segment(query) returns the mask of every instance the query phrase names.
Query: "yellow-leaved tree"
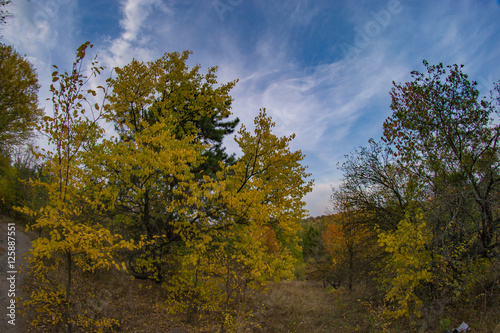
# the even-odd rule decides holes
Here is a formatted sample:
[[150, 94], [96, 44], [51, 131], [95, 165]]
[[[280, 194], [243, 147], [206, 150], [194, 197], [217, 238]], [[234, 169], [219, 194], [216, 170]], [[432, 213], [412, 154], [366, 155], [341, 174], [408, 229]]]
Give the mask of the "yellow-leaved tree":
[[404, 317], [413, 318], [413, 316], [420, 317], [423, 304], [422, 298], [424, 286], [426, 282], [431, 282], [434, 277], [432, 270], [432, 260], [431, 253], [428, 249], [432, 239], [432, 234], [424, 220], [423, 213], [419, 210], [413, 219], [408, 213], [404, 219], [399, 222], [397, 230], [379, 233], [379, 244], [384, 248], [387, 255], [385, 260], [384, 275], [380, 280], [387, 289], [385, 300], [389, 302], [390, 307], [387, 311], [387, 314], [395, 318]]
[[196, 218], [179, 220], [175, 224], [177, 232], [181, 235], [185, 245], [180, 256], [178, 274], [165, 285], [171, 292], [170, 304], [178, 311], [186, 311], [190, 317], [198, 310], [208, 311], [213, 316], [220, 316], [221, 331], [235, 329], [238, 316], [245, 316], [246, 312], [238, 307], [245, 295], [247, 288], [258, 290], [271, 280], [278, 281], [293, 277], [295, 259], [300, 250], [297, 233], [300, 229], [299, 221], [305, 216], [303, 196], [312, 189], [312, 181], [305, 181], [309, 177], [301, 163], [304, 155], [299, 151], [291, 151], [289, 145], [294, 136], [279, 138], [271, 132], [275, 125], [265, 111], [261, 110], [255, 121], [254, 133], [249, 132], [243, 125], [235, 139], [244, 153], [233, 166], [222, 165], [215, 179], [205, 176], [191, 192], [199, 209], [195, 209]]
[[[83, 61], [87, 48], [93, 46], [87, 41], [79, 47], [70, 73], [65, 72], [60, 74], [57, 69], [52, 73], [53, 114], [44, 116], [39, 129], [48, 139], [50, 149], [42, 149], [38, 156], [44, 160], [44, 180], [32, 180], [33, 185], [45, 188], [48, 194], [48, 204], [40, 209], [18, 208], [22, 212], [34, 217], [34, 223], [29, 227], [44, 230], [43, 235], [34, 241], [31, 253], [29, 274], [32, 282], [29, 286], [25, 307], [33, 310], [36, 314], [32, 323], [35, 327], [48, 325], [62, 327], [68, 332], [74, 329], [101, 331], [105, 328], [118, 324], [116, 320], [96, 317], [80, 307], [81, 300], [72, 297], [73, 286], [73, 275], [76, 269], [93, 272], [100, 269], [121, 268], [113, 259], [113, 254], [116, 250], [124, 248], [133, 249], [133, 244], [124, 240], [102, 225], [103, 215], [108, 208], [94, 194], [89, 196], [94, 177], [85, 164], [88, 152], [102, 134], [99, 122], [102, 106], [97, 104], [91, 105], [89, 95], [96, 96], [95, 90], [85, 88], [91, 77], [99, 74], [103, 67], [98, 67], [96, 59], [92, 63], [89, 77], [82, 74]], [[105, 92], [105, 87], [98, 87]]]
[[311, 190], [312, 182], [305, 179], [309, 176], [301, 164], [304, 155], [299, 151], [291, 151], [289, 145], [294, 136], [280, 138], [271, 133], [274, 124], [263, 109], [256, 118], [254, 134], [241, 127], [236, 138], [243, 155], [237, 159], [224, 153], [222, 138], [231, 133], [237, 124], [237, 120], [228, 121], [232, 99], [228, 93], [237, 81], [218, 85], [215, 74], [217, 67], [209, 68], [207, 74], [201, 76], [198, 64], [190, 69], [186, 63], [190, 52], [168, 53], [154, 62], [145, 63], [135, 60], [123, 67], [116, 69], [117, 77], [111, 81], [113, 92], [109, 98], [107, 119], [115, 124], [119, 138], [101, 141], [94, 165], [96, 169], [105, 170], [106, 187], [115, 188], [117, 196], [105, 200], [115, 202], [111, 227], [142, 242], [143, 247], [130, 254], [129, 262], [131, 270], [136, 277], [156, 279], [169, 291], [168, 307], [175, 312], [184, 312], [191, 318], [202, 313], [208, 313], [211, 318], [219, 318], [223, 329], [232, 327], [238, 315], [242, 313], [238, 307], [248, 287], [258, 289], [269, 280], [278, 280], [292, 276], [296, 256], [299, 252], [297, 232], [300, 228], [298, 222], [305, 214], [303, 196]]
[[[97, 331], [118, 323], [112, 320], [75, 313], [79, 300], [72, 298], [72, 273], [75, 268], [92, 271], [114, 265], [113, 252], [127, 253], [129, 268], [136, 277], [156, 279], [170, 292], [167, 305], [172, 311], [185, 312], [192, 317], [202, 311], [219, 320], [222, 330], [235, 328], [237, 317], [247, 313], [239, 307], [248, 287], [257, 291], [270, 280], [292, 278], [296, 258], [300, 252], [298, 235], [299, 222], [305, 215], [303, 196], [312, 189], [312, 181], [301, 163], [304, 156], [300, 151], [292, 151], [289, 146], [295, 135], [279, 138], [271, 132], [275, 124], [263, 109], [255, 119], [255, 129], [252, 134], [242, 126], [235, 139], [242, 151], [242, 157], [227, 156], [222, 145], [222, 138], [234, 130], [239, 120], [228, 121], [232, 99], [228, 93], [236, 82], [217, 85], [214, 66], [204, 75], [199, 74], [199, 66], [189, 68], [186, 64], [189, 52], [167, 54], [156, 61], [145, 64], [135, 60], [125, 67], [116, 69], [117, 77], [107, 82], [114, 91], [107, 97], [105, 88], [101, 87], [109, 104], [90, 105], [87, 95], [97, 95], [96, 91], [83, 89], [89, 79], [80, 73], [87, 43], [78, 48], [77, 59], [70, 74], [53, 72], [54, 115], [45, 117], [42, 129], [49, 139], [51, 149], [42, 153], [47, 162], [46, 170], [49, 181], [35, 183], [46, 188], [49, 194], [49, 204], [41, 210], [22, 209], [35, 218], [34, 228], [40, 228], [49, 234], [34, 243], [32, 266], [37, 281], [27, 305], [40, 310], [34, 324], [60, 324], [69, 331], [74, 327]], [[100, 118], [112, 122], [118, 134], [116, 138], [104, 138]], [[53, 281], [50, 272], [62, 268], [66, 271], [65, 282]], [[98, 75], [101, 69], [94, 60], [91, 75]], [[123, 241], [123, 235], [136, 241]]]
[[239, 120], [228, 121], [232, 99], [228, 93], [236, 82], [231, 82], [217, 86], [216, 67], [209, 68], [206, 75], [199, 74], [200, 66], [190, 67], [186, 64], [190, 51], [167, 53], [156, 61], [145, 63], [135, 60], [123, 67], [115, 69], [117, 76], [110, 82], [113, 90], [109, 97], [107, 120], [113, 123], [118, 134], [117, 138], [104, 141], [99, 148], [100, 152], [94, 163], [96, 169], [105, 170], [107, 186], [115, 188], [117, 197], [107, 198], [114, 203], [112, 228], [137, 240], [144, 240], [144, 246], [129, 255], [129, 262], [132, 273], [137, 277], [165, 280], [175, 267], [175, 257], [172, 252], [182, 244], [179, 234], [175, 230], [173, 222], [196, 218], [196, 211], [208, 209], [197, 205], [193, 192], [203, 182], [203, 175], [213, 178], [220, 168], [219, 161], [225, 161], [231, 164], [231, 159], [221, 146], [223, 136], [231, 133]]

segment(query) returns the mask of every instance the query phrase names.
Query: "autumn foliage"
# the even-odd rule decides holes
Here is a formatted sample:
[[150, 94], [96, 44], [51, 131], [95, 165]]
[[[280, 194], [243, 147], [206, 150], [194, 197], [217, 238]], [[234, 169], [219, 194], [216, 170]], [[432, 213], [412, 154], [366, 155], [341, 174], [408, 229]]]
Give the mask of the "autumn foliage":
[[[305, 215], [303, 196], [311, 190], [312, 182], [301, 163], [303, 154], [288, 147], [294, 136], [278, 137], [271, 132], [275, 125], [264, 109], [256, 116], [252, 132], [241, 126], [235, 138], [242, 152], [239, 158], [226, 154], [221, 144], [224, 136], [233, 132], [238, 120], [228, 121], [232, 99], [228, 94], [235, 82], [216, 86], [215, 66], [204, 75], [199, 74], [199, 65], [189, 69], [186, 63], [190, 52], [168, 54], [154, 62], [145, 64], [135, 60], [125, 67], [116, 69], [116, 77], [94, 90], [87, 87], [92, 79], [99, 78], [102, 69], [94, 58], [89, 75], [83, 75], [84, 56], [91, 44], [86, 43], [77, 50], [77, 57], [71, 72], [61, 74], [54, 65], [52, 92], [53, 114], [44, 116], [40, 129], [48, 137], [50, 148], [37, 154], [44, 162], [44, 177], [31, 180], [32, 186], [44, 188], [48, 194], [48, 204], [40, 208], [18, 207], [19, 211], [32, 217], [34, 222], [30, 227], [41, 231], [42, 236], [33, 243], [30, 273], [34, 282], [29, 288], [30, 296], [24, 306], [37, 312], [31, 325], [38, 327], [52, 326], [72, 330], [100, 331], [112, 329], [120, 324], [116, 319], [100, 317], [80, 309], [84, 299], [73, 296], [75, 288], [85, 290], [85, 285], [75, 285], [74, 274], [111, 269], [130, 273], [137, 278], [155, 280], [169, 293], [164, 303], [172, 312], [184, 314], [189, 322], [197, 318], [203, 313], [210, 313], [212, 318], [219, 321], [221, 331], [236, 328], [236, 318], [246, 318], [246, 310], [240, 306], [248, 290], [260, 291], [268, 282], [292, 278], [300, 250], [298, 235], [299, 222]], [[117, 136], [106, 136], [103, 127], [106, 121], [114, 124]], [[64, 278], [56, 273], [65, 270]]]
[[[470, 82], [460, 66], [426, 65], [427, 74], [413, 72], [413, 81], [395, 85], [391, 92], [393, 113], [384, 123], [382, 140], [372, 140], [349, 155], [340, 167], [344, 174], [342, 182], [331, 194], [333, 214], [306, 220], [304, 197], [313, 188], [302, 152], [290, 148], [294, 135], [280, 137], [273, 133], [275, 124], [264, 108], [257, 113], [252, 126], [239, 125], [239, 118], [232, 119], [230, 91], [238, 82], [218, 83], [216, 66], [202, 74], [200, 65], [188, 66], [190, 52], [171, 52], [152, 62], [131, 61], [105, 80], [96, 57], [88, 63], [85, 58], [92, 46], [88, 41], [77, 49], [76, 59], [69, 72], [62, 72], [54, 65], [51, 88], [53, 109], [42, 117], [36, 128], [49, 141], [46, 149], [32, 148], [32, 155], [38, 159], [33, 170], [23, 171], [21, 160], [12, 165], [7, 153], [0, 158], [2, 204], [14, 208], [39, 235], [33, 243], [23, 305], [35, 330], [102, 332], [118, 330], [125, 320], [103, 311], [109, 295], [92, 287], [103, 272], [128, 281], [144, 281], [156, 291], [154, 309], [161, 309], [187, 323], [210, 324], [220, 332], [259, 328], [251, 319], [255, 314], [250, 302], [265, 306], [257, 296], [271, 284], [279, 291], [279, 282], [296, 277], [314, 281], [300, 284], [322, 292], [325, 310], [333, 299], [341, 309], [341, 295], [351, 295], [369, 318], [369, 327], [376, 331], [386, 331], [393, 325], [396, 331], [425, 331], [426, 327], [441, 327], [462, 308], [479, 317], [493, 316], [499, 306], [500, 168], [499, 84], [488, 98], [480, 98], [475, 82]], [[11, 129], [29, 137], [40, 114], [35, 102], [36, 78], [31, 72], [30, 100], [22, 111], [28, 113], [27, 127]], [[236, 156], [226, 152], [222, 143], [232, 134], [239, 150]], [[9, 145], [17, 145], [12, 134], [3, 130], [1, 139]], [[27, 73], [33, 68], [22, 62]]]
[[369, 140], [369, 147], [362, 147], [347, 157], [341, 168], [344, 172], [343, 183], [333, 192], [332, 199], [338, 213], [324, 234], [325, 245], [335, 262], [344, 260], [349, 250], [349, 239], [355, 245], [358, 226], [363, 226], [365, 232], [364, 251], [372, 253], [372, 264], [365, 273], [372, 275], [372, 283], [378, 288], [373, 293], [374, 297], [379, 296], [385, 301], [378, 306], [389, 324], [393, 320], [416, 329], [419, 322], [430, 323], [436, 327], [438, 322], [445, 323], [444, 317], [456, 315], [450, 309], [456, 308], [465, 309], [480, 316], [489, 312], [491, 317], [498, 306], [499, 243], [500, 221], [498, 199], [500, 193], [499, 156], [498, 140], [500, 135], [498, 121], [500, 85], [496, 85], [489, 98], [481, 98], [474, 81], [469, 81], [461, 66], [430, 65], [424, 61], [428, 74], [412, 72], [413, 81], [402, 84], [395, 84], [391, 92], [393, 114], [384, 122], [384, 135], [381, 141]]

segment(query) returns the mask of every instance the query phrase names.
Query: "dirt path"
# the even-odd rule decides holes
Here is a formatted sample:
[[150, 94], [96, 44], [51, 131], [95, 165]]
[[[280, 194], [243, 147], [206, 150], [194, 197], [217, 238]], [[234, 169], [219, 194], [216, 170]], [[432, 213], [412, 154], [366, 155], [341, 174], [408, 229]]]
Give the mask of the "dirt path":
[[[28, 252], [31, 247], [31, 241], [24, 232], [25, 228], [20, 224], [10, 219], [4, 217], [0, 217], [0, 317], [0, 332], [4, 332], [8, 333], [15, 332], [21, 332], [19, 317], [19, 305], [20, 287], [24, 278], [27, 261], [24, 254]], [[10, 252], [14, 249], [15, 255], [15, 262]], [[15, 240], [15, 248], [12, 247], [12, 240]], [[15, 310], [12, 308], [15, 304]], [[10, 302], [17, 301], [14, 303]]]

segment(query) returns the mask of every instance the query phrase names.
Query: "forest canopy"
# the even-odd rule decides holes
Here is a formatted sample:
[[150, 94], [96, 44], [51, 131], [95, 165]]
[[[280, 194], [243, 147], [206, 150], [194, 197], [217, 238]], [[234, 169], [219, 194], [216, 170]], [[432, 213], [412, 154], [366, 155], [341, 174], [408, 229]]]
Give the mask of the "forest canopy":
[[[349, 256], [340, 257], [351, 260], [350, 264], [340, 265], [339, 272], [347, 269], [351, 284], [354, 275], [363, 275], [376, 270], [376, 282], [384, 292], [387, 313], [394, 318], [417, 318], [423, 315], [443, 314], [445, 308], [458, 305], [474, 307], [476, 294], [482, 294], [485, 304], [498, 306], [498, 290], [500, 235], [500, 151], [499, 140], [500, 84], [496, 84], [489, 97], [481, 97], [476, 82], [470, 81], [460, 65], [432, 65], [424, 61], [427, 73], [412, 72], [413, 81], [395, 84], [390, 93], [392, 114], [383, 124], [383, 136], [380, 141], [370, 140], [369, 145], [353, 152], [340, 167], [344, 174], [342, 184], [333, 192], [332, 201], [341, 217], [328, 228], [336, 228], [341, 236], [328, 237], [327, 248], [353, 234], [363, 238], [363, 248], [345, 245], [340, 247]], [[369, 266], [362, 251], [368, 250], [371, 258]]]
[[[206, 74], [200, 74], [200, 66], [188, 67], [187, 62], [190, 52], [172, 52], [153, 62], [145, 63], [135, 60], [123, 67], [115, 69], [116, 76], [95, 89], [89, 88], [89, 82], [103, 71], [95, 58], [89, 70], [85, 70], [85, 55], [92, 45], [87, 42], [78, 48], [71, 72], [60, 72], [55, 65], [51, 85], [53, 113], [45, 115], [39, 129], [48, 139], [51, 148], [35, 153], [44, 163], [41, 175], [26, 182], [30, 187], [44, 190], [46, 203], [37, 206], [27, 205], [15, 209], [31, 217], [30, 228], [39, 230], [41, 236], [33, 242], [30, 273], [35, 277], [26, 306], [37, 310], [33, 326], [54, 325], [64, 327], [68, 330], [87, 327], [102, 329], [117, 324], [112, 318], [95, 318], [80, 314], [77, 308], [87, 301], [78, 296], [73, 276], [79, 272], [95, 272], [105, 269], [128, 270], [135, 278], [155, 280], [171, 295], [165, 301], [173, 311], [183, 313], [190, 319], [201, 311], [213, 313], [225, 325], [233, 325], [233, 318], [240, 313], [238, 302], [246, 288], [258, 290], [269, 281], [291, 278], [301, 250], [297, 233], [300, 228], [299, 222], [306, 214], [303, 197], [312, 187], [312, 181], [301, 162], [305, 156], [299, 151], [293, 151], [288, 147], [294, 136], [278, 137], [272, 132], [275, 125], [263, 108], [255, 118], [253, 132], [241, 126], [234, 137], [243, 154], [238, 158], [225, 154], [221, 139], [235, 130], [239, 119], [230, 120], [232, 99], [228, 93], [236, 83], [217, 84], [215, 67], [209, 68]], [[104, 135], [104, 122], [114, 124], [117, 135], [110, 138]], [[66, 277], [57, 282], [59, 270], [64, 270]], [[102, 103], [94, 103], [96, 96]]]

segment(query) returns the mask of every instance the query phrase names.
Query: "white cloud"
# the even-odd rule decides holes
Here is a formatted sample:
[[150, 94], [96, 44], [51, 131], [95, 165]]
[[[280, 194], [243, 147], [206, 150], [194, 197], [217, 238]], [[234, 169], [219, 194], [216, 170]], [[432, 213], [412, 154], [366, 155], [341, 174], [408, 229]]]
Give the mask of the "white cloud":
[[319, 183], [314, 185], [312, 192], [308, 193], [305, 197], [306, 204], [306, 208], [309, 212], [310, 216], [317, 216], [329, 214], [332, 210], [332, 206], [330, 202], [330, 197], [332, 193], [332, 186], [334, 186], [333, 179], [332, 182], [325, 182]]
[[[353, 127], [358, 119], [363, 116], [366, 108], [385, 98], [385, 102], [387, 109], [390, 102], [388, 93], [393, 79], [397, 81], [407, 70], [400, 65], [383, 66], [383, 53], [375, 50], [367, 56], [358, 58], [354, 63], [346, 59], [340, 61], [307, 69], [307, 73], [291, 69], [293, 65], [279, 59], [268, 59], [264, 58], [249, 71], [244, 73], [244, 66], [229, 65], [237, 76], [245, 74], [232, 94], [235, 99], [233, 106], [235, 113], [249, 129], [253, 128], [251, 123], [259, 108], [265, 107], [276, 123], [275, 134], [280, 136], [296, 133], [298, 137], [291, 143], [292, 149], [301, 149], [313, 163], [308, 171], [313, 173], [312, 178], [320, 179], [310, 194], [306, 196], [307, 206], [311, 215], [323, 215], [330, 206], [329, 199], [331, 192], [331, 185], [336, 182], [336, 157], [341, 156], [361, 144], [365, 144], [369, 138], [357, 138], [359, 143], [346, 146], [344, 141], [353, 135]], [[228, 151], [233, 152], [237, 151], [236, 144], [227, 141]], [[272, 68], [268, 63], [276, 64], [281, 62], [281, 66]]]
[[171, 10], [160, 0], [126, 0], [126, 1], [123, 7], [124, 17], [120, 22], [120, 24], [125, 30], [121, 37], [124, 39], [133, 42], [137, 40], [140, 31], [144, 23], [153, 9], [158, 9], [162, 12], [171, 14]]
[[134, 58], [144, 61], [148, 61], [153, 60], [155, 51], [148, 43], [152, 38], [144, 32], [149, 30], [148, 21], [149, 16], [154, 12], [169, 15], [173, 13], [166, 4], [160, 0], [125, 0], [122, 4], [123, 17], [120, 21], [120, 26], [124, 29], [119, 37], [113, 40], [109, 41], [102, 51], [102, 57], [106, 66], [110, 68], [119, 67], [126, 65]]
[[[71, 40], [74, 28], [73, 13], [76, 5], [75, 2], [50, 0], [42, 2], [41, 0], [34, 0], [30, 1], [16, 1], [7, 8], [13, 15], [8, 21], [4, 34], [4, 38], [7, 43], [14, 46], [20, 53], [29, 55], [29, 59], [39, 71], [43, 71], [51, 65], [57, 62], [67, 54], [66, 46], [68, 40]], [[64, 34], [60, 34], [59, 31], [64, 31]], [[58, 53], [53, 54], [56, 48]]]

